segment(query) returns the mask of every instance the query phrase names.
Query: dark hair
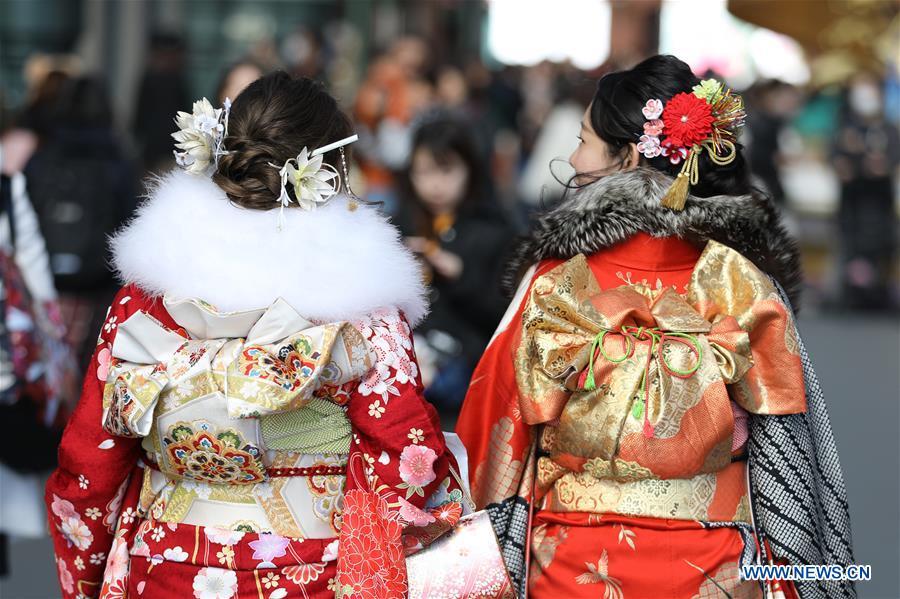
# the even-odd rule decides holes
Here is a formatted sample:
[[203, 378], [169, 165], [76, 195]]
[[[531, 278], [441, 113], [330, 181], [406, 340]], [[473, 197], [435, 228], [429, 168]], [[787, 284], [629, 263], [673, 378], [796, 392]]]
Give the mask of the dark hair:
[[[645, 60], [632, 69], [610, 73], [599, 80], [590, 108], [590, 123], [595, 133], [609, 145], [612, 155], [624, 160], [630, 144], [638, 142], [646, 120], [641, 110], [649, 99], [660, 99], [664, 104], [675, 95], [682, 92], [690, 93], [693, 87], [700, 82], [686, 63], [671, 55], [656, 55]], [[738, 142], [736, 159], [731, 163], [722, 167], [713, 163], [705, 152], [700, 154], [699, 165], [700, 181], [691, 187], [690, 192], [703, 198], [717, 195], [740, 195], [754, 192], [750, 180], [750, 174], [741, 146]], [[642, 163], [673, 176], [677, 175], [683, 165], [673, 165], [667, 157], [660, 156], [652, 159], [641, 158]]]
[[69, 80], [63, 86], [60, 99], [55, 111], [54, 120], [61, 127], [109, 129], [113, 126], [113, 118], [111, 101], [105, 83], [97, 76], [85, 76]]
[[66, 85], [70, 78], [68, 74], [61, 70], [51, 70], [37, 86], [32, 97], [18, 119], [18, 126], [31, 130], [41, 137], [45, 137], [52, 132], [54, 125], [54, 119], [56, 110]]
[[427, 117], [416, 128], [413, 135], [407, 164], [401, 174], [399, 184], [401, 197], [410, 211], [418, 234], [428, 237], [433, 236], [432, 218], [418, 197], [411, 180], [412, 161], [416, 151], [423, 149], [429, 151], [439, 165], [445, 165], [457, 158], [462, 161], [468, 172], [467, 184], [459, 211], [476, 210], [488, 194], [489, 177], [486, 162], [480, 150], [470, 123], [449, 112], [438, 112]]
[[[293, 78], [283, 71], [276, 71], [253, 82], [233, 101], [223, 148], [229, 153], [220, 157], [213, 179], [226, 193], [233, 203], [249, 209], [266, 210], [279, 206], [275, 200], [280, 195], [281, 181], [278, 169], [269, 164], [279, 165], [294, 157], [305, 147], [311, 151], [352, 135], [352, 126], [349, 119], [340, 109], [335, 99], [327, 93], [321, 83], [307, 78]], [[332, 150], [324, 155], [324, 161], [340, 170], [341, 158], [339, 150]], [[293, 189], [288, 185], [288, 192], [293, 200]]]

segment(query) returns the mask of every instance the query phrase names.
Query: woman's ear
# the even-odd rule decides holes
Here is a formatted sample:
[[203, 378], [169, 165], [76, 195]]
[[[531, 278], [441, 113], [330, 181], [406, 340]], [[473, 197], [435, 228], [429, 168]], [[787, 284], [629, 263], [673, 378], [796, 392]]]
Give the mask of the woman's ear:
[[640, 159], [641, 155], [638, 151], [636, 143], [630, 143], [627, 148], [627, 152], [622, 166], [622, 170], [631, 170], [637, 168], [640, 163]]

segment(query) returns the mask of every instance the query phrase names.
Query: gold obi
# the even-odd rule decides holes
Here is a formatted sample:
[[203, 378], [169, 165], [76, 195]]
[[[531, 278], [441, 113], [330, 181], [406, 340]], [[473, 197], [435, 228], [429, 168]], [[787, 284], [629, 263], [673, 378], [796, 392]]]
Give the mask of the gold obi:
[[688, 479], [661, 479], [655, 478], [624, 481], [596, 477], [586, 472], [567, 472], [561, 476], [554, 472], [555, 464], [545, 457], [538, 460], [537, 484], [546, 490], [539, 500], [539, 509], [556, 512], [612, 513], [633, 516], [702, 521], [724, 521], [751, 522], [749, 496], [746, 478], [746, 461], [733, 462], [718, 472], [701, 474]]
[[[528, 425], [544, 424], [541, 442], [542, 456], [538, 462], [538, 493], [557, 508], [593, 505], [585, 511], [621, 511], [610, 508], [634, 497], [666, 491], [683, 516], [694, 518], [704, 510], [687, 507], [707, 504], [696, 496], [730, 468], [729, 481], [743, 465], [730, 462], [734, 424], [732, 400], [751, 413], [784, 413], [806, 409], [801, 377], [790, 386], [765, 384], [779, 375], [766, 356], [757, 368], [759, 352], [751, 350], [751, 340], [758, 323], [780, 319], [779, 331], [795, 329], [768, 278], [737, 252], [711, 241], [696, 265], [685, 296], [670, 288], [655, 291], [641, 284], [601, 290], [583, 254], [573, 258], [536, 279], [527, 298], [522, 319], [522, 340], [516, 352], [516, 372], [522, 418]], [[786, 333], [782, 334], [783, 346], [762, 349], [794, 359], [799, 373], [799, 360]], [[779, 405], [782, 391], [790, 399]]]

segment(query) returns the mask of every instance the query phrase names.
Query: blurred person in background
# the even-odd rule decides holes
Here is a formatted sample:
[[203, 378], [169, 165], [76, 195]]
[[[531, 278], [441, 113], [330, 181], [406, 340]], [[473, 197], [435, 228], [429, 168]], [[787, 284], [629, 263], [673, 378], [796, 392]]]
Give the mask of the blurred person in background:
[[838, 223], [842, 248], [841, 272], [843, 305], [851, 309], [876, 310], [897, 309], [896, 298], [892, 297], [890, 285], [896, 257], [897, 243], [896, 233], [897, 221], [894, 206], [894, 180], [900, 160], [900, 138], [896, 125], [890, 122], [885, 115], [882, 79], [868, 73], [861, 73], [851, 80], [844, 96], [839, 125], [832, 149], [833, 163], [841, 183]]
[[749, 112], [746, 127], [748, 135], [747, 149], [748, 159], [754, 175], [758, 177], [773, 200], [783, 206], [786, 200], [784, 189], [781, 182], [778, 165], [784, 160], [780, 148], [781, 142], [780, 138], [784, 128], [796, 114], [804, 98], [796, 87], [778, 80], [766, 80], [754, 84], [746, 93]]
[[428, 49], [423, 40], [413, 35], [397, 39], [386, 52], [372, 61], [367, 72], [366, 78], [358, 90], [354, 110], [355, 117], [360, 126], [360, 145], [357, 156], [366, 181], [367, 199], [381, 203], [386, 214], [395, 214], [398, 208], [393, 171], [401, 169], [408, 158], [410, 146], [410, 125], [413, 119], [433, 103], [434, 88], [425, 78], [425, 72], [430, 61]]
[[505, 309], [506, 301], [501, 292], [499, 282], [503, 263], [513, 232], [501, 208], [491, 193], [488, 161], [479, 149], [470, 123], [444, 110], [425, 116], [414, 132], [409, 163], [400, 178], [400, 214], [396, 219], [409, 247], [421, 258], [430, 284], [431, 311], [417, 331], [423, 338], [432, 358], [431, 375], [426, 383], [426, 397], [446, 413], [456, 413], [462, 403], [472, 371]]
[[167, 136], [172, 126], [172, 115], [190, 103], [185, 73], [185, 41], [177, 35], [165, 33], [155, 33], [151, 36], [146, 68], [139, 86], [137, 105], [133, 125], [133, 131], [145, 172], [157, 172], [170, 168], [174, 163], [171, 146], [171, 139]]
[[127, 152], [114, 126], [113, 110], [105, 83], [97, 76], [85, 76], [67, 80], [61, 89], [42, 143], [26, 166], [25, 173], [29, 186], [29, 193], [46, 240], [56, 286], [60, 293], [64, 318], [68, 325], [69, 341], [78, 352], [79, 364], [85, 367], [95, 347], [95, 332], [104, 319], [106, 309], [117, 288], [110, 268], [106, 240], [135, 210], [140, 192], [138, 167]]
[[280, 45], [280, 54], [284, 60], [286, 70], [295, 76], [301, 76], [321, 80], [326, 79], [324, 38], [322, 32], [318, 30], [312, 30], [303, 26], [298, 26], [293, 32], [288, 35]]
[[802, 280], [798, 247], [781, 224], [775, 203], [754, 188], [738, 135], [744, 115], [741, 99], [715, 79], [700, 81], [687, 64], [673, 56], [659, 55], [601, 78], [581, 123], [569, 192], [557, 207], [538, 218], [528, 238], [517, 247], [508, 282], [515, 297], [475, 371], [456, 429], [468, 452], [473, 500], [491, 513], [519, 594], [538, 599], [612, 597], [783, 596], [820, 599], [857, 596], [848, 581], [756, 582], [739, 577], [739, 566], [755, 563], [854, 564], [844, 484], [823, 398], [794, 324], [791, 304], [797, 301]]
[[28, 90], [28, 98], [24, 107], [14, 118], [12, 126], [4, 129], [2, 140], [4, 148], [4, 172], [8, 175], [22, 172], [32, 155], [51, 131], [62, 91], [69, 79], [77, 74], [79, 70], [78, 59], [69, 55], [52, 55], [36, 54], [27, 59], [24, 69], [24, 75]]
[[[9, 537], [42, 537], [46, 535], [44, 510], [39, 507], [42, 482], [48, 471], [55, 466], [57, 446], [69, 412], [68, 407], [75, 398], [78, 373], [75, 368], [74, 359], [64, 342], [65, 330], [61, 317], [45, 244], [36, 215], [29, 200], [24, 175], [17, 173], [11, 176], [0, 174], [0, 434], [4, 440], [0, 447], [0, 576], [8, 575], [7, 542]], [[0, 167], [4, 160], [3, 148], [0, 144]]]
[[228, 98], [233, 101], [247, 86], [261, 77], [266, 73], [261, 66], [251, 59], [243, 59], [231, 65], [224, 70], [216, 90], [216, 97], [220, 105]]
[[470, 106], [469, 87], [464, 75], [460, 69], [452, 65], [443, 65], [438, 70], [435, 85], [435, 99], [443, 108], [461, 113], [467, 113]]
[[555, 205], [561, 199], [566, 187], [565, 183], [571, 176], [571, 170], [566, 160], [557, 160], [570, 154], [576, 142], [571, 134], [573, 124], [579, 122], [593, 93], [591, 87], [584, 85], [585, 81], [581, 74], [574, 75], [570, 73], [568, 77], [561, 74], [557, 79], [556, 90], [556, 100], [553, 106], [542, 120], [536, 135], [534, 143], [519, 180], [518, 191], [523, 200], [521, 207], [525, 215], [530, 215], [537, 211]]

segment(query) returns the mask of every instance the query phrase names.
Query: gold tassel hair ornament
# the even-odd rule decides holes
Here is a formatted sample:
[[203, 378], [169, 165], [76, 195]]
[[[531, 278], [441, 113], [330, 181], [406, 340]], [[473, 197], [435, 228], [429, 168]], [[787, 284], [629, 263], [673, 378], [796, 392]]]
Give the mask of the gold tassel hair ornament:
[[696, 185], [699, 180], [699, 157], [703, 150], [706, 150], [712, 162], [720, 166], [730, 164], [736, 157], [737, 151], [733, 142], [726, 140], [720, 142], [721, 147], [728, 152], [721, 156], [713, 140], [707, 140], [699, 144], [695, 144], [688, 154], [679, 173], [667, 191], [661, 202], [663, 206], [678, 211], [683, 211], [690, 186]]
[[644, 126], [644, 134], [637, 145], [640, 153], [649, 158], [668, 156], [673, 165], [683, 161], [680, 171], [662, 199], [662, 205], [676, 211], [683, 210], [691, 187], [699, 182], [699, 157], [705, 150], [715, 166], [723, 166], [732, 163], [737, 156], [736, 139], [746, 117], [742, 98], [719, 81], [709, 78], [693, 88], [693, 94], [682, 93], [675, 95], [665, 107], [659, 99], [649, 99], [642, 112], [648, 121]]

